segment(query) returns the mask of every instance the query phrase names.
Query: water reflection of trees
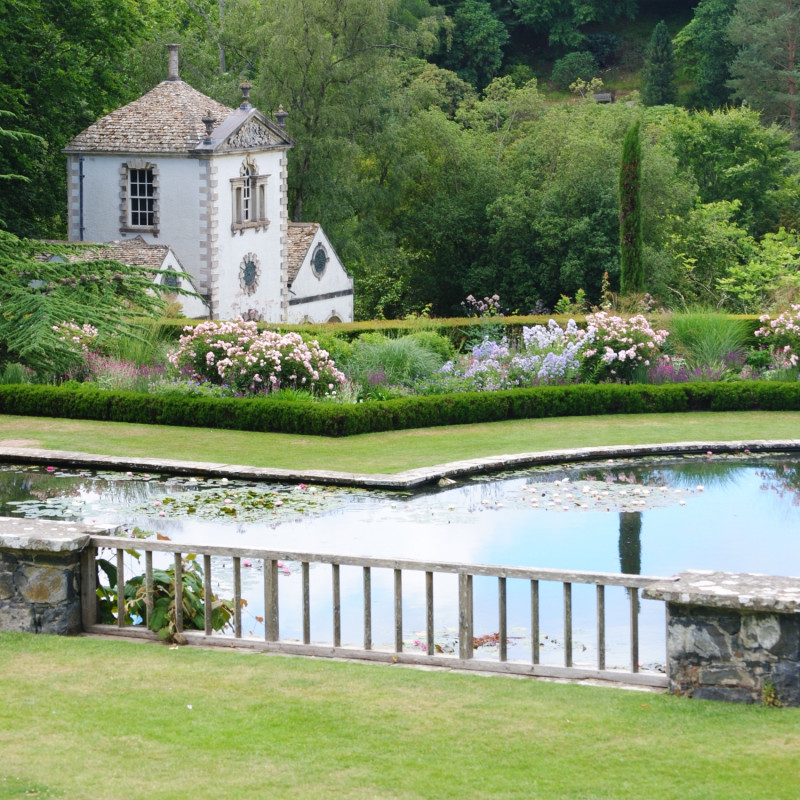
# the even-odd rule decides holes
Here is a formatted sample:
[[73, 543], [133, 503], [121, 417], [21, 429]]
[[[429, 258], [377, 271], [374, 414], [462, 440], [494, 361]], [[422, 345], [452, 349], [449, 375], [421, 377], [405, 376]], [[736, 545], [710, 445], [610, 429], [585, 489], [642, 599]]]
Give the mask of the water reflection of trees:
[[782, 499], [789, 497], [793, 506], [800, 506], [800, 463], [779, 463], [774, 469], [758, 471], [758, 475], [762, 480], [761, 488], [766, 490], [773, 491]]
[[641, 574], [641, 543], [642, 513], [638, 511], [634, 512], [619, 512], [619, 537], [618, 546], [621, 572], [627, 574]]

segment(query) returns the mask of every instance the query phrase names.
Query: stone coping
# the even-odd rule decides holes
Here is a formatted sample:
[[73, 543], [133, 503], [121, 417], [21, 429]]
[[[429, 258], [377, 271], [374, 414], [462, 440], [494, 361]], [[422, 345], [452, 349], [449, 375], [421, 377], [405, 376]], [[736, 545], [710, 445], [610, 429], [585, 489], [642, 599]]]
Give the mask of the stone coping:
[[785, 577], [757, 574], [731, 573], [701, 570], [687, 570], [670, 579], [651, 584], [643, 590], [642, 596], [647, 599], [662, 600], [673, 604], [778, 613], [800, 613], [800, 577]]
[[408, 470], [394, 474], [344, 472], [328, 470], [291, 470], [209, 462], [202, 462], [155, 458], [114, 456], [23, 447], [0, 447], [0, 461], [8, 463], [27, 463], [80, 466], [99, 469], [157, 471], [179, 474], [198, 475], [293, 483], [314, 482], [332, 485], [395, 489], [411, 489], [462, 476], [542, 465], [616, 458], [632, 458], [663, 455], [703, 454], [710, 451], [715, 454], [730, 453], [800, 451], [800, 439], [784, 440], [710, 441], [576, 448], [483, 457]]
[[111, 535], [114, 529], [107, 526], [61, 521], [24, 519], [20, 518], [0, 517], [0, 549], [25, 550], [54, 553], [63, 553], [83, 551], [92, 535]]

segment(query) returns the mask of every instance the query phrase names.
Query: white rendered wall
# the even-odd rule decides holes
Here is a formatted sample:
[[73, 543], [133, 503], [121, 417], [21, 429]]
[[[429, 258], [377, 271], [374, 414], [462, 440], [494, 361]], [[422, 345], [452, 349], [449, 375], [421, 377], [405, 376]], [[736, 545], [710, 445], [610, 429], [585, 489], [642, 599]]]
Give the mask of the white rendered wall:
[[[325, 322], [335, 315], [343, 322], [353, 321], [353, 278], [347, 274], [342, 264], [321, 228], [316, 233], [290, 290], [290, 299], [314, 298], [320, 295], [338, 294], [335, 296], [304, 303], [290, 304], [287, 322], [295, 324], [305, 321]], [[319, 277], [311, 265], [311, 259], [318, 244], [323, 244], [329, 259], [324, 273]]]
[[[213, 155], [211, 167], [197, 158], [186, 156], [127, 154], [95, 155], [83, 157], [83, 241], [105, 242], [141, 236], [147, 242], [169, 245], [203, 294], [209, 294], [215, 318], [228, 319], [252, 312], [265, 321], [283, 321], [282, 302], [283, 230], [285, 226], [285, 152], [278, 150], [253, 155], [259, 176], [267, 176], [267, 226], [231, 230], [233, 215], [231, 179], [239, 178], [242, 165], [248, 153]], [[140, 158], [156, 167], [158, 233], [134, 229], [122, 232], [120, 172], [123, 164]], [[69, 166], [70, 240], [78, 240], [80, 194], [77, 157], [71, 157]], [[239, 278], [242, 263], [248, 254], [255, 254], [259, 269], [258, 287], [252, 295], [244, 291]]]
[[[218, 267], [212, 287], [214, 317], [221, 319], [231, 319], [252, 311], [261, 319], [274, 322], [281, 321], [282, 221], [282, 151], [270, 151], [252, 155], [260, 177], [267, 176], [267, 225], [257, 229], [249, 227], [237, 230], [231, 230], [234, 212], [231, 180], [240, 177], [240, 170], [248, 154], [242, 153], [214, 156], [217, 179], [217, 200], [215, 207], [217, 218], [216, 260]], [[256, 291], [249, 295], [240, 285], [240, 272], [245, 256], [250, 254], [257, 255], [259, 275]]]
[[[195, 159], [168, 156], [112, 154], [85, 156], [83, 164], [83, 241], [104, 242], [134, 238], [139, 234], [147, 243], [166, 244], [172, 248], [189, 274], [198, 279], [200, 275], [200, 194], [198, 190], [199, 162]], [[158, 232], [154, 233], [146, 228], [140, 231], [121, 224], [121, 173], [122, 165], [136, 159], [155, 165], [157, 173], [157, 196]], [[80, 194], [73, 168], [71, 172], [70, 211], [70, 240], [79, 239], [78, 226]]]
[[[178, 279], [178, 287], [199, 294], [197, 287], [187, 275], [171, 248], [161, 266], [162, 273], [156, 276], [156, 283], [162, 283], [166, 270], [172, 270]], [[209, 317], [210, 309], [201, 297], [181, 295], [176, 293], [167, 299], [180, 303], [184, 316], [191, 319], [204, 319]]]

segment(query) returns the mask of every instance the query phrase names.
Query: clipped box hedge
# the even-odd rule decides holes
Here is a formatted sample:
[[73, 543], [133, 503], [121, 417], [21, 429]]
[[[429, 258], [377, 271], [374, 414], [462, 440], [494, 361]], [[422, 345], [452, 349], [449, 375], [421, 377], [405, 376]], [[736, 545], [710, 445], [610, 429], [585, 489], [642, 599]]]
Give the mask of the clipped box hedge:
[[158, 395], [33, 385], [0, 385], [0, 414], [49, 417], [330, 436], [342, 436], [392, 430], [549, 417], [699, 411], [767, 410], [772, 411], [800, 410], [800, 382], [753, 382], [667, 384], [663, 385], [615, 384], [552, 386], [494, 392], [423, 396], [345, 405], [265, 399], [221, 398]]

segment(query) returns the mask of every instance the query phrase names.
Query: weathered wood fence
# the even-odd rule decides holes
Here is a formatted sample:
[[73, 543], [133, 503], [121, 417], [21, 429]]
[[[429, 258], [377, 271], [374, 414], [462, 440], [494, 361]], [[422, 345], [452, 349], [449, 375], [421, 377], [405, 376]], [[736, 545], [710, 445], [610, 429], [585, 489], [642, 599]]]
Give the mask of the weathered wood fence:
[[[623, 574], [467, 564], [315, 554], [131, 539], [94, 535], [81, 555], [81, 603], [84, 629], [88, 632], [152, 638], [156, 636], [143, 625], [126, 624], [124, 614], [118, 614], [116, 626], [97, 624], [97, 558], [99, 549], [110, 549], [116, 553], [118, 596], [122, 597], [126, 580], [124, 558], [128, 549], [145, 553], [145, 590], [152, 604], [154, 552], [171, 554], [177, 583], [182, 580], [183, 559], [188, 553], [202, 558], [206, 598], [212, 597], [212, 556], [233, 559], [233, 639], [237, 646], [294, 654], [430, 665], [455, 669], [476, 670], [573, 679], [597, 679], [661, 687], [667, 687], [667, 675], [639, 670], [639, 590], [668, 579]], [[563, 586], [563, 666], [540, 664], [540, 582], [557, 582]], [[477, 576], [496, 577], [498, 648], [497, 659], [475, 657], [473, 579]], [[629, 596], [629, 669], [608, 669], [606, 663], [606, 586], [625, 587]], [[444, 655], [436, 649], [434, 626], [434, 575], [457, 574], [458, 586], [458, 654]], [[573, 657], [573, 584], [595, 585], [597, 653], [596, 666], [575, 665]], [[529, 663], [507, 659], [507, 582], [523, 581], [529, 584], [531, 652]], [[403, 576], [410, 572], [425, 573], [425, 653], [404, 651], [403, 602]], [[282, 639], [278, 584], [280, 561], [300, 563], [302, 586], [301, 595], [302, 639]], [[361, 568], [363, 588], [363, 638], [360, 646], [342, 644], [342, 612], [340, 571], [343, 566]], [[251, 559], [263, 560], [264, 639], [242, 634], [242, 561]], [[331, 573], [332, 642], [311, 642], [310, 566], [329, 565]], [[393, 572], [393, 650], [373, 648], [373, 569]], [[211, 603], [205, 603], [205, 630], [182, 630], [182, 616], [177, 614], [178, 631], [191, 643], [232, 646], [231, 636], [212, 632]]]

